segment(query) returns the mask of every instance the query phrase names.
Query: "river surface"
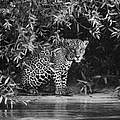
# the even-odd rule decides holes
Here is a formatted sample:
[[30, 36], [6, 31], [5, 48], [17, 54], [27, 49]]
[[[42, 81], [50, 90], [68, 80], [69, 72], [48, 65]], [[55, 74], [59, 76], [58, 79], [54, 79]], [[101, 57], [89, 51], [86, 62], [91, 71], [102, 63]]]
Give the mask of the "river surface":
[[120, 103], [118, 102], [114, 102], [116, 103], [31, 103], [27, 106], [23, 105], [20, 104], [16, 106], [13, 110], [0, 110], [0, 120], [120, 120]]

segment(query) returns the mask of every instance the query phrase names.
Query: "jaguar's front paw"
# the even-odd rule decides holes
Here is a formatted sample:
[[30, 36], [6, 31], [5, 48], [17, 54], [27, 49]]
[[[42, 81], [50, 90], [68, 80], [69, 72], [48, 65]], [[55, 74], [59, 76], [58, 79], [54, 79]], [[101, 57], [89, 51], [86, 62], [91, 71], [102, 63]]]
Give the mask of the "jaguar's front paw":
[[59, 89], [55, 91], [55, 95], [58, 96], [62, 96], [62, 91], [63, 90]]
[[29, 92], [31, 95], [37, 95], [38, 94], [38, 90], [34, 89], [30, 89]]

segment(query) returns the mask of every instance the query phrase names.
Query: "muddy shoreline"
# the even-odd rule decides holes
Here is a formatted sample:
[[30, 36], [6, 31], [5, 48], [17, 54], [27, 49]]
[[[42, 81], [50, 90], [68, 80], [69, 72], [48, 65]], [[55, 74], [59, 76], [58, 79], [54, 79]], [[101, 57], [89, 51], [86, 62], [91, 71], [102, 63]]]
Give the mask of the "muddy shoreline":
[[95, 94], [87, 95], [81, 95], [65, 96], [17, 96], [17, 99], [20, 100], [33, 102], [40, 103], [38, 102], [43, 103], [41, 102], [46, 103], [67, 103], [65, 102], [72, 103], [107, 103], [116, 102], [120, 102], [119, 98], [111, 93], [93, 93]]

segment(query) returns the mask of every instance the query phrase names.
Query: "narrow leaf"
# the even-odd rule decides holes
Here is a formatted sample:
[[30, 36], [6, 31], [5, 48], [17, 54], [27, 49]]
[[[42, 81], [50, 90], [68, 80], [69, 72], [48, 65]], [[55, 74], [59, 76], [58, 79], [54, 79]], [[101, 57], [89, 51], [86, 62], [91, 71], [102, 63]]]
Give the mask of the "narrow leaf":
[[6, 96], [5, 98], [5, 101], [4, 102], [6, 106], [7, 102], [8, 98]]
[[3, 96], [1, 96], [0, 99], [0, 104], [2, 102], [3, 98]]
[[10, 77], [9, 77], [5, 80], [5, 84], [7, 84], [9, 81]]

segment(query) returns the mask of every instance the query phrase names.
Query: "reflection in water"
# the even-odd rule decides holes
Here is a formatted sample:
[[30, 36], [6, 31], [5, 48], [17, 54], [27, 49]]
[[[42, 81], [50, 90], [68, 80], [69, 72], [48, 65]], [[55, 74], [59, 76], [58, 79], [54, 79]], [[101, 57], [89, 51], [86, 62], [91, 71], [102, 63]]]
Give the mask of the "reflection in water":
[[40, 104], [34, 103], [32, 103], [27, 106], [24, 106], [20, 104], [16, 106], [14, 110], [0, 110], [0, 120], [104, 120], [108, 119], [112, 120], [116, 119], [120, 120], [120, 103], [83, 103], [85, 104], [79, 103], [38, 103]]

